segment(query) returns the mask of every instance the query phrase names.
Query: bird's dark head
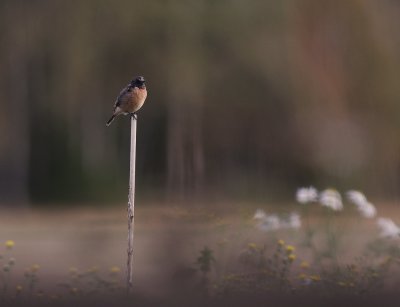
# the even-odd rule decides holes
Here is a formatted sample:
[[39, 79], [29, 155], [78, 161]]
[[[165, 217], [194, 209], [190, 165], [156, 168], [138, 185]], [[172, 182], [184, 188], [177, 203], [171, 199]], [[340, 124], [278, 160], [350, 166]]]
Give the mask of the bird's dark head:
[[140, 88], [144, 88], [145, 86], [145, 80], [143, 76], [139, 76], [137, 77], [131, 81], [131, 85], [134, 86], [136, 86]]

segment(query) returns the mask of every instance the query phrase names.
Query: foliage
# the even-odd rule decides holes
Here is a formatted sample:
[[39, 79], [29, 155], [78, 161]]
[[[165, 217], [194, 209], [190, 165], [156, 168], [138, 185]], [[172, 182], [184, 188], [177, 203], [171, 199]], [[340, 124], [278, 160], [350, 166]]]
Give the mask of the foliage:
[[212, 263], [215, 262], [215, 261], [212, 250], [211, 251], [208, 247], [204, 247], [204, 249], [200, 252], [200, 256], [197, 259], [197, 263], [201, 272], [205, 275], [209, 273], [211, 269]]
[[24, 274], [25, 282], [20, 284], [13, 285], [12, 275], [16, 260], [10, 255], [15, 244], [13, 240], [8, 240], [5, 244], [6, 249], [5, 254], [0, 255], [0, 262], [6, 260], [0, 273], [0, 285], [2, 288], [0, 295], [0, 300], [5, 301], [14, 300], [14, 302], [25, 302], [31, 299], [38, 300], [51, 301], [63, 299], [68, 300], [75, 298], [79, 298], [102, 297], [110, 294], [119, 295], [122, 293], [122, 288], [119, 282], [119, 277], [120, 270], [117, 266], [110, 267], [108, 274], [101, 274], [98, 268], [94, 267], [85, 271], [80, 272], [78, 269], [73, 267], [69, 269], [69, 275], [66, 280], [58, 283], [60, 291], [48, 293], [38, 287], [40, 280], [39, 276], [40, 266], [35, 264], [25, 270]]
[[281, 1], [211, 1], [207, 0], [167, 1], [88, 0], [84, 1], [5, 1], [0, 2], [0, 124], [0, 192], [3, 200], [46, 202], [123, 200], [128, 166], [128, 121], [121, 118], [115, 126], [106, 129], [105, 124], [119, 91], [134, 75], [143, 74], [148, 81], [149, 97], [139, 116], [138, 155], [138, 173], [141, 195], [152, 197], [159, 191], [193, 200], [194, 191], [201, 195], [202, 189], [248, 199], [259, 199], [265, 196], [284, 197], [284, 192], [306, 179], [321, 182], [332, 180], [365, 185], [373, 192], [396, 193], [398, 139], [400, 90], [398, 86], [399, 48], [397, 31], [399, 15], [395, 1]]

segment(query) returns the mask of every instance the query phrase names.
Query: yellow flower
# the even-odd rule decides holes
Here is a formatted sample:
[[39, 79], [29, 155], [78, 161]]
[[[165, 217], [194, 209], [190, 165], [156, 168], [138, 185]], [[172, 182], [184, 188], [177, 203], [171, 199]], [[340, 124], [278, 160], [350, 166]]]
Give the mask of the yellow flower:
[[87, 270], [87, 273], [94, 273], [98, 271], [98, 267], [97, 266], [93, 266], [93, 267]]
[[249, 250], [250, 249], [256, 250], [257, 248], [257, 247], [256, 243], [249, 243], [248, 246]]
[[114, 274], [119, 273], [121, 271], [119, 267], [115, 266], [114, 266], [110, 268], [110, 272]]
[[304, 269], [308, 269], [310, 266], [308, 262], [304, 261], [302, 261], [300, 265], [300, 267]]
[[78, 269], [74, 267], [70, 267], [69, 270], [69, 272], [73, 275], [77, 274], [78, 270]]
[[291, 263], [292, 262], [296, 259], [296, 255], [292, 254], [291, 253], [288, 257], [288, 259]]
[[79, 290], [75, 287], [74, 287], [70, 289], [70, 291], [72, 294], [76, 294], [78, 291]]
[[277, 245], [284, 246], [285, 242], [285, 241], [281, 239], [280, 240], [279, 239], [277, 243], [279, 244]]
[[15, 243], [13, 240], [7, 240], [5, 243], [6, 248], [8, 249], [12, 249], [14, 247]]
[[311, 280], [316, 281], [320, 281], [321, 279], [322, 278], [318, 275], [311, 275], [310, 278]]
[[37, 272], [39, 270], [40, 266], [38, 264], [34, 264], [31, 268], [32, 273], [33, 272]]
[[291, 245], [287, 245], [286, 248], [287, 253], [291, 253], [295, 251], [295, 247]]
[[23, 288], [21, 285], [17, 285], [16, 287], [16, 291], [19, 292], [21, 292]]
[[337, 284], [342, 287], [345, 287], [346, 285], [346, 283], [344, 282], [338, 282]]

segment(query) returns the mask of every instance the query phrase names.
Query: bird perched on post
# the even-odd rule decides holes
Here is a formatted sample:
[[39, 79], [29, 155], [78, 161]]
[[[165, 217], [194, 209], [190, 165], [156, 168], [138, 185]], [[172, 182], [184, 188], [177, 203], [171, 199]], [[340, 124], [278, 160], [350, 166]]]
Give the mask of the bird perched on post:
[[120, 93], [115, 102], [114, 107], [113, 114], [109, 120], [107, 121], [106, 126], [110, 125], [116, 116], [123, 114], [125, 115], [130, 114], [136, 119], [136, 113], [143, 105], [147, 96], [147, 92], [145, 84], [145, 80], [143, 76], [138, 76], [129, 83]]

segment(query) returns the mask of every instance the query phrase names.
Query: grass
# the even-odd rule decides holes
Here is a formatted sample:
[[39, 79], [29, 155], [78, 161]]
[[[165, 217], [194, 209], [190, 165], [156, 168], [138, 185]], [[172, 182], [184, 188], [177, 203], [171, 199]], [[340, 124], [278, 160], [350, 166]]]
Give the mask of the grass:
[[[165, 206], [138, 207], [136, 212], [135, 247], [134, 296], [136, 304], [182, 303], [195, 302], [209, 305], [226, 300], [260, 302], [269, 300], [283, 303], [290, 300], [336, 301], [343, 297], [371, 302], [375, 299], [392, 299], [391, 293], [395, 291], [399, 281], [400, 251], [398, 241], [379, 238], [375, 223], [361, 217], [351, 210], [327, 216], [325, 208], [315, 207], [302, 215], [303, 225], [299, 230], [288, 229], [266, 232], [258, 230], [252, 217], [257, 207], [219, 204], [211, 209]], [[99, 299], [103, 302], [114, 301], [129, 305], [124, 294], [125, 273], [118, 268], [125, 268], [126, 254], [125, 204], [116, 208], [95, 210], [89, 209], [17, 212], [1, 212], [0, 218], [2, 278], [0, 284], [3, 288], [2, 299], [11, 304], [52, 303], [89, 305]], [[384, 214], [396, 218], [396, 209], [389, 205], [377, 208]], [[298, 205], [280, 206], [282, 213], [295, 209], [299, 209]], [[12, 240], [15, 245], [6, 247], [6, 240]], [[261, 206], [267, 211], [269, 206]], [[326, 226], [330, 218], [330, 228]]]

